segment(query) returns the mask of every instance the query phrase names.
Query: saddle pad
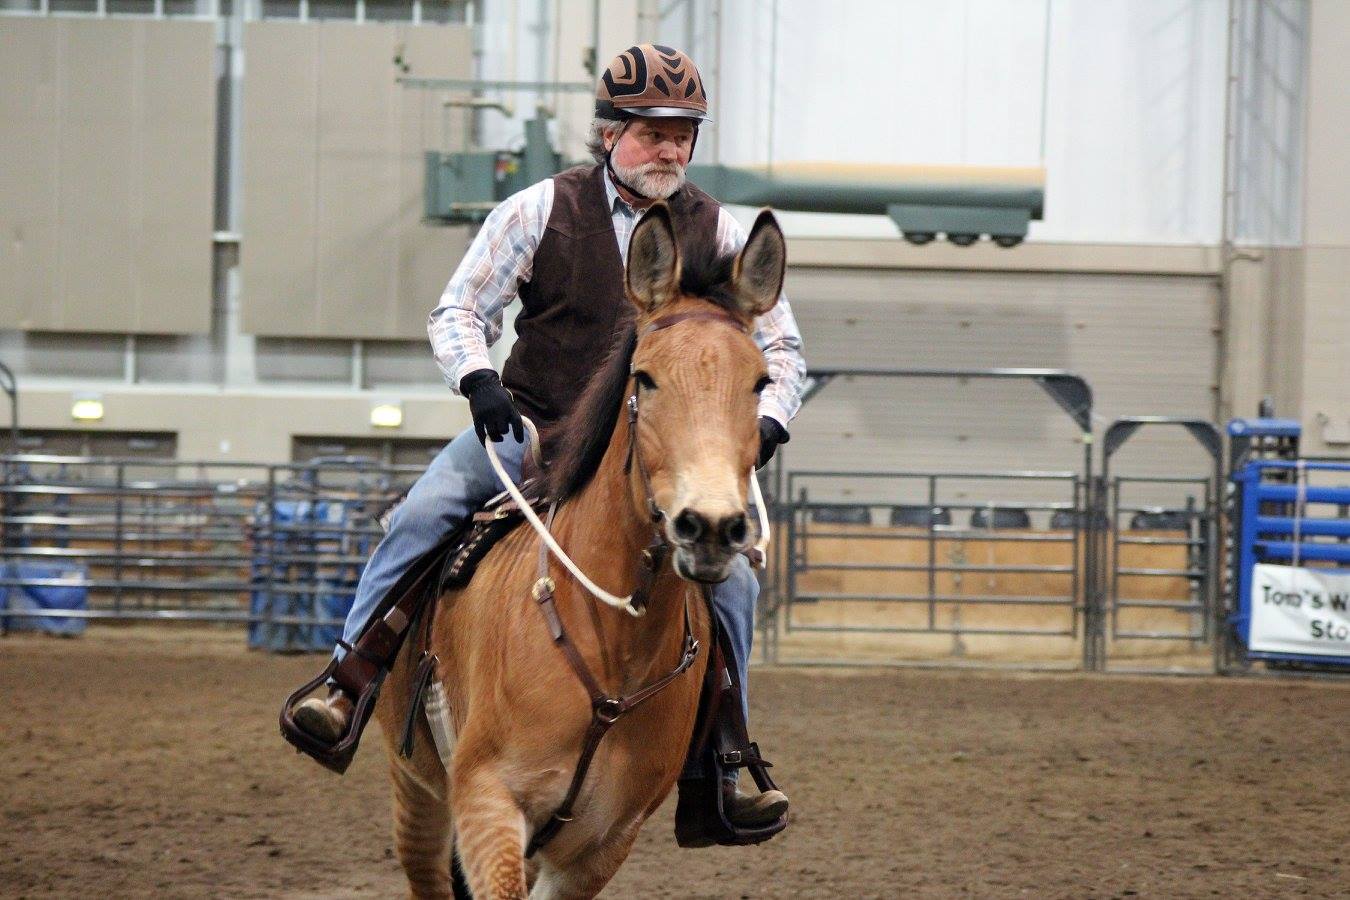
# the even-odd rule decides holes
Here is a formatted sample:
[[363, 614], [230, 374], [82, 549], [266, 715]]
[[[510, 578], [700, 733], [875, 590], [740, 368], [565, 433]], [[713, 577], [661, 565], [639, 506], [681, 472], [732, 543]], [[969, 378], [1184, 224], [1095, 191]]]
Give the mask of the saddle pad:
[[[509, 494], [503, 492], [490, 500], [471, 517], [469, 527], [463, 534], [463, 538], [448, 554], [440, 576], [440, 588], [461, 587], [470, 581], [479, 563], [496, 542], [524, 521], [524, 515]], [[521, 492], [537, 514], [547, 507], [549, 501], [545, 498], [531, 495], [531, 488], [538, 488], [533, 480], [521, 484]]]

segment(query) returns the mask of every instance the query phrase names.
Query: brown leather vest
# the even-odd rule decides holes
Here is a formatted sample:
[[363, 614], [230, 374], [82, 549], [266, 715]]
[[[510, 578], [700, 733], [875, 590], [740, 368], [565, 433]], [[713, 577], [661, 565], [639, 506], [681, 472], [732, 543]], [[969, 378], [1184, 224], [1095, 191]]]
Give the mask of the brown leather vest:
[[[517, 340], [502, 371], [502, 382], [511, 392], [520, 411], [545, 431], [565, 416], [636, 311], [624, 292], [624, 271], [603, 181], [603, 166], [578, 166], [554, 176], [554, 199], [546, 229], [535, 254], [532, 278], [518, 290], [523, 306], [515, 321]], [[677, 235], [717, 227], [720, 206], [708, 195], [688, 183], [667, 201]], [[545, 440], [544, 452], [547, 456], [553, 441]]]

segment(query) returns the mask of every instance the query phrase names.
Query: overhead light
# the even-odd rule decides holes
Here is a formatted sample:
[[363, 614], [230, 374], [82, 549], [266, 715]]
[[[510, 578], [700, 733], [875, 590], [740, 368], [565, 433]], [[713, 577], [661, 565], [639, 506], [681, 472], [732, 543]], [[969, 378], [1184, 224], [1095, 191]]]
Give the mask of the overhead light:
[[104, 408], [101, 396], [96, 394], [76, 394], [74, 398], [71, 409], [71, 415], [74, 420], [81, 421], [98, 421], [104, 418]]
[[370, 411], [370, 424], [375, 427], [384, 428], [399, 428], [403, 423], [403, 412], [401, 403], [393, 402], [375, 404]]

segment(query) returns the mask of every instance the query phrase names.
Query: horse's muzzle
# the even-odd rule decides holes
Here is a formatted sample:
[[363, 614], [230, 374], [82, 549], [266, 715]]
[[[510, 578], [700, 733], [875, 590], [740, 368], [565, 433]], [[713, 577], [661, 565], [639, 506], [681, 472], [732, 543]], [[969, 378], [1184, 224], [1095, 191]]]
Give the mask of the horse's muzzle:
[[707, 516], [687, 507], [673, 518], [668, 529], [668, 536], [675, 547], [674, 563], [677, 574], [686, 579], [706, 583], [720, 583], [729, 577], [734, 558], [751, 544], [751, 532], [748, 518], [744, 511], [737, 511], [713, 521]]

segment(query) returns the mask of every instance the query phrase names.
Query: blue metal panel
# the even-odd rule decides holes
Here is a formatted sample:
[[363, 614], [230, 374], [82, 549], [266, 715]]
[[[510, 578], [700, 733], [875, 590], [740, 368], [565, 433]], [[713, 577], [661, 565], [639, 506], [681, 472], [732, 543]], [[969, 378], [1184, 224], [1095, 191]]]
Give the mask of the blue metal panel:
[[1266, 418], [1257, 418], [1253, 419], [1233, 419], [1228, 423], [1227, 430], [1230, 435], [1237, 436], [1258, 436], [1297, 437], [1301, 436], [1301, 424], [1298, 420]]
[[[1272, 484], [1259, 482], [1254, 485], [1261, 501], [1270, 502], [1295, 503], [1301, 499], [1308, 503], [1326, 503], [1342, 505], [1350, 504], [1350, 486], [1336, 487], [1306, 486], [1302, 488], [1292, 484]], [[1252, 463], [1253, 466], [1264, 466], [1264, 463]], [[1305, 517], [1305, 521], [1313, 517]]]
[[[1327, 561], [1338, 562], [1350, 566], [1350, 545], [1332, 544], [1311, 544], [1300, 541], [1297, 545], [1297, 555], [1300, 561]], [[1292, 560], [1295, 556], [1295, 543], [1287, 541], [1256, 540], [1255, 545], [1258, 561], [1267, 561], [1271, 559]]]
[[[1301, 561], [1335, 562], [1341, 567], [1350, 567], [1350, 543], [1307, 540], [1326, 537], [1350, 539], [1350, 519], [1307, 515], [1299, 517], [1260, 514], [1262, 503], [1350, 505], [1350, 484], [1331, 487], [1264, 482], [1273, 471], [1286, 476], [1291, 472], [1342, 472], [1350, 479], [1350, 463], [1278, 460], [1252, 461], [1231, 475], [1238, 489], [1236, 548], [1238, 563], [1235, 581], [1235, 611], [1230, 620], [1231, 626], [1244, 645], [1249, 645], [1251, 619], [1250, 596], [1253, 567], [1256, 563], [1271, 561], [1285, 563], [1297, 558]], [[1248, 658], [1319, 663], [1350, 663], [1350, 658], [1247, 651]], [[1282, 420], [1236, 420], [1228, 426], [1230, 434], [1277, 433], [1272, 430], [1234, 430], [1237, 425], [1276, 427]], [[1297, 529], [1298, 543], [1291, 539]]]
[[1350, 519], [1316, 519], [1304, 518], [1297, 520], [1292, 517], [1257, 516], [1255, 530], [1260, 533], [1272, 533], [1293, 534], [1297, 523], [1297, 530], [1301, 536], [1330, 536], [1350, 538]]

